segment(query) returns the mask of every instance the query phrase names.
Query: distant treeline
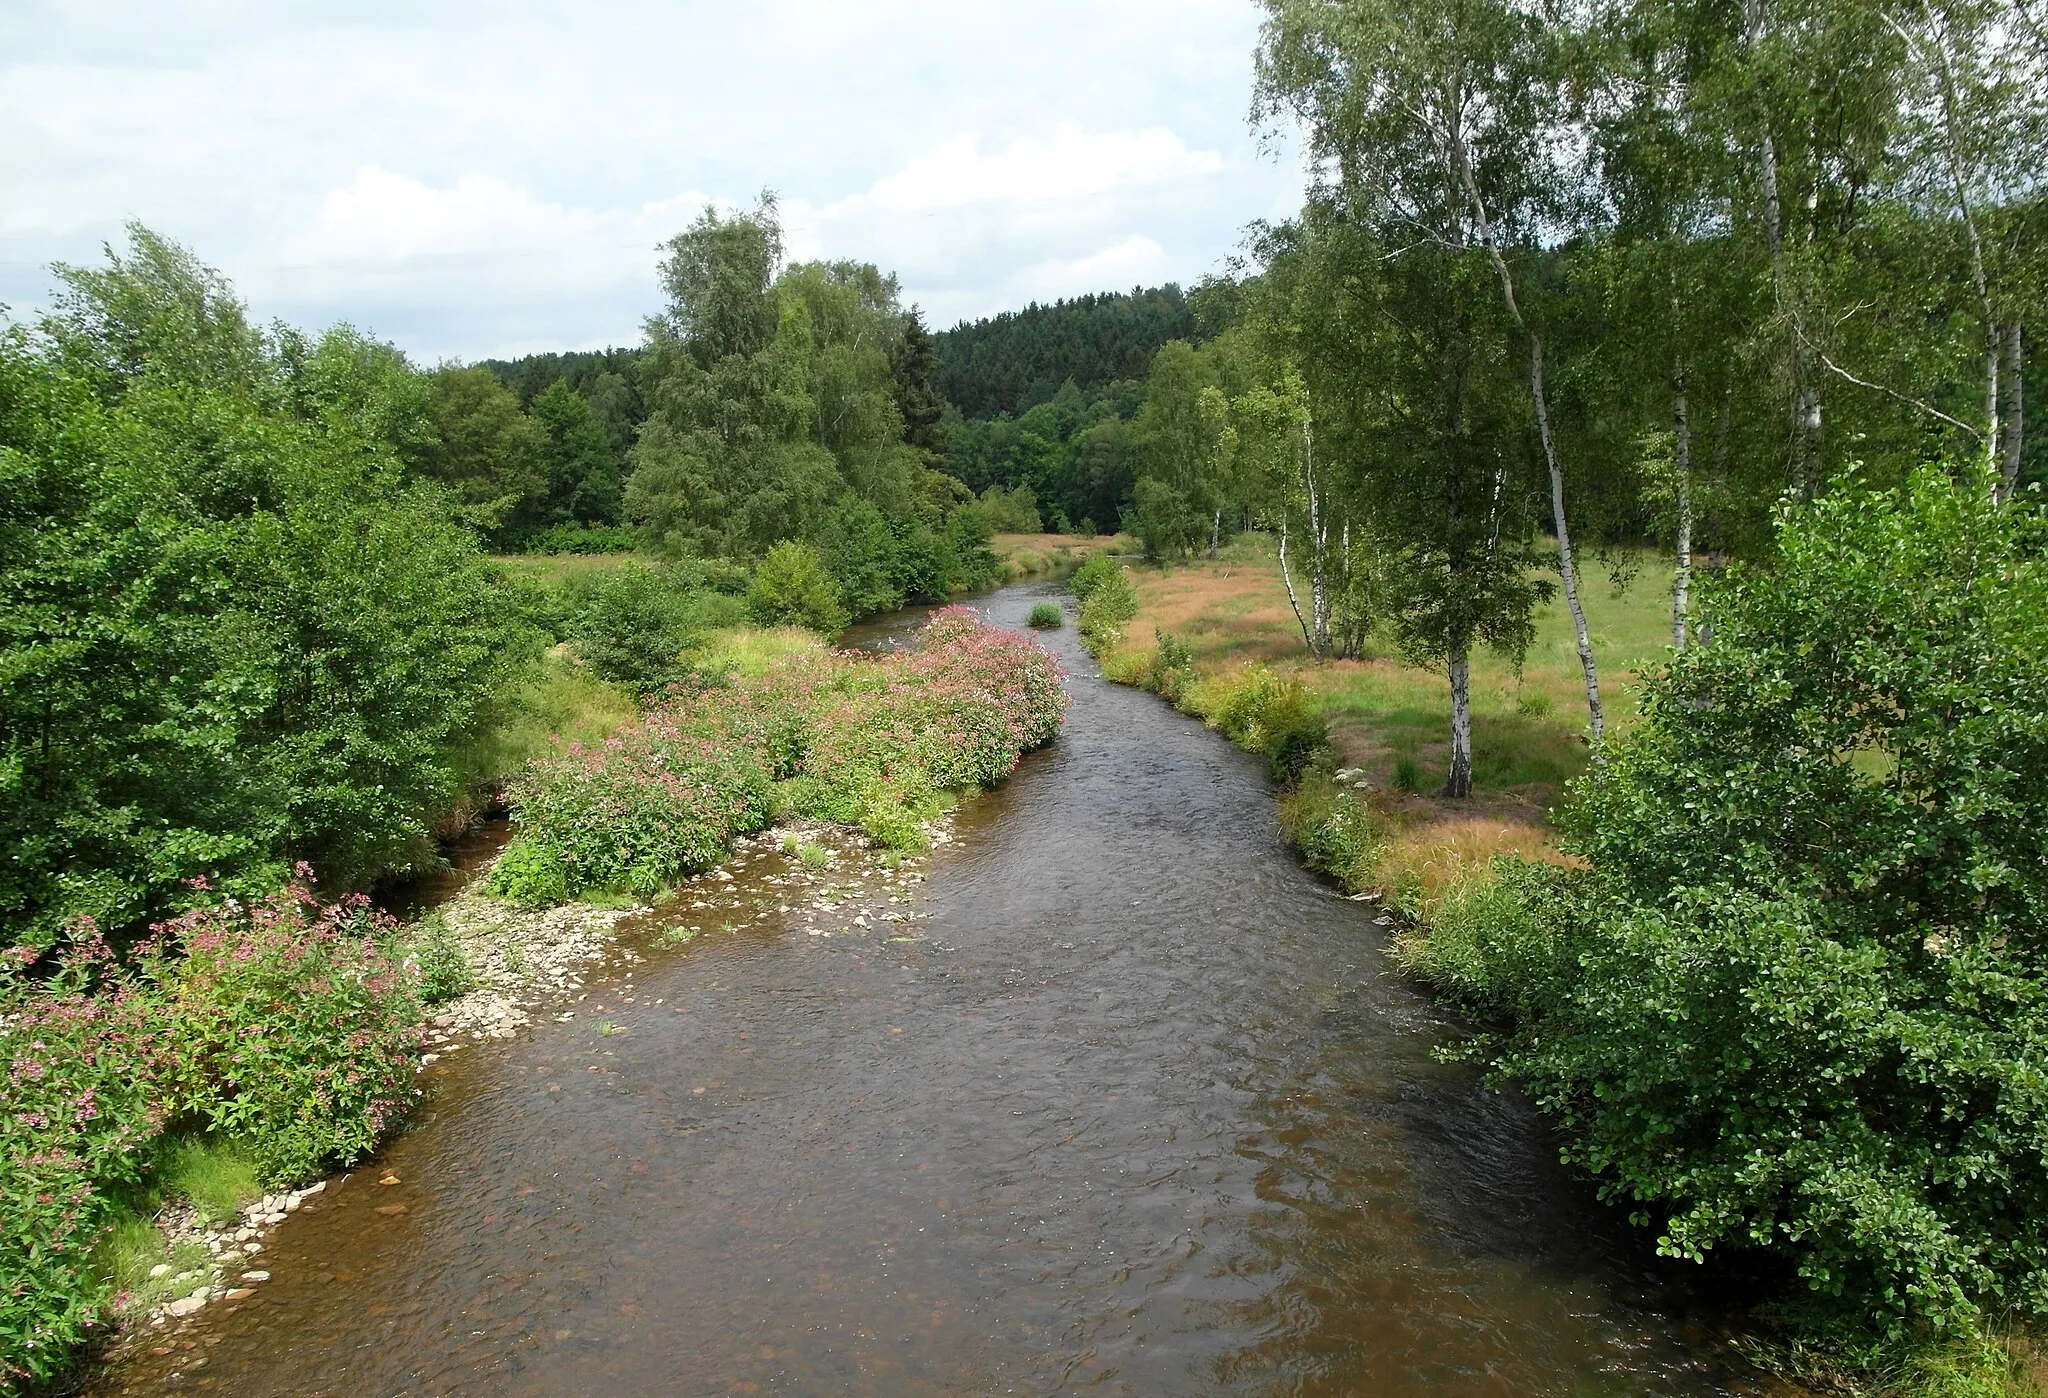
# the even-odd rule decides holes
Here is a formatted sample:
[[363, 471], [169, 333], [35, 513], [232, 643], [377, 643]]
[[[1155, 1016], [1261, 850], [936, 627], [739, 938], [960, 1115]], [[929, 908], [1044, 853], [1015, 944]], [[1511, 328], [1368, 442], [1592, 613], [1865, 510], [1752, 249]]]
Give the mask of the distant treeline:
[[965, 418], [994, 418], [1003, 413], [1017, 415], [1051, 399], [1069, 382], [1084, 393], [1120, 381], [1143, 380], [1154, 354], [1167, 340], [1195, 338], [1196, 321], [1188, 299], [1177, 284], [1162, 287], [1084, 296], [1026, 308], [958, 326], [933, 337], [940, 365], [938, 388]]
[[[1003, 495], [992, 521], [999, 527], [1117, 528], [1131, 503], [1139, 446], [1135, 428], [1156, 354], [1168, 342], [1200, 340], [1232, 319], [1227, 283], [1188, 294], [1169, 285], [1084, 296], [965, 323], [927, 338], [932, 364], [922, 378], [898, 362], [897, 405], [910, 435], [938, 467], [978, 496]], [[466, 373], [493, 376], [531, 417], [587, 416], [586, 439], [600, 430], [620, 480], [631, 474], [633, 444], [652, 409], [654, 362], [643, 347], [482, 360]], [[595, 537], [578, 530], [622, 522], [623, 497], [600, 484], [583, 492], [582, 504], [568, 503], [585, 476], [607, 479], [605, 462], [586, 449], [578, 465], [557, 469], [552, 501], [523, 516], [526, 528], [502, 539], [505, 546], [553, 547]], [[565, 395], [580, 396], [588, 414], [577, 414]]]

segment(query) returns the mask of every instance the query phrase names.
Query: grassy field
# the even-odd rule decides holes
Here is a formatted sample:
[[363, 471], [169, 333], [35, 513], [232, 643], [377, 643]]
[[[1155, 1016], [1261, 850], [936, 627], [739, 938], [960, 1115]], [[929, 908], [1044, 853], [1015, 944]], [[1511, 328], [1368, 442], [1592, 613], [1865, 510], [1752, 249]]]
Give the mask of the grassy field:
[[[1150, 648], [1156, 629], [1187, 642], [1202, 673], [1257, 661], [1301, 681], [1329, 722], [1341, 765], [1364, 769], [1377, 788], [1428, 793], [1442, 785], [1448, 760], [1448, 681], [1442, 672], [1405, 664], [1385, 637], [1375, 636], [1366, 659], [1317, 662], [1309, 658], [1268, 540], [1255, 536], [1238, 541], [1222, 558], [1166, 568], [1134, 567], [1141, 612], [1126, 629], [1128, 648]], [[1587, 757], [1585, 692], [1569, 618], [1560, 599], [1538, 613], [1536, 642], [1520, 669], [1487, 651], [1473, 657], [1475, 787], [1480, 805], [1540, 808], [1554, 800], [1562, 783], [1583, 769]], [[1660, 659], [1670, 639], [1668, 561], [1646, 557], [1629, 560], [1635, 573], [1618, 592], [1602, 571], [1587, 578], [1583, 591], [1610, 729], [1626, 726], [1634, 717], [1634, 675]]]

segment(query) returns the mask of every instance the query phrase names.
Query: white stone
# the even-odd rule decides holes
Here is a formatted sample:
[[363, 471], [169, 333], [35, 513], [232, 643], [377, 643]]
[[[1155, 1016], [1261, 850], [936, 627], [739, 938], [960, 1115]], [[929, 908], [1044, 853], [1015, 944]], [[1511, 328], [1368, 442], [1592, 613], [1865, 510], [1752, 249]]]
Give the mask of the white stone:
[[151, 1279], [158, 1279], [170, 1273], [172, 1269], [169, 1263], [160, 1263], [153, 1266], [148, 1274]]

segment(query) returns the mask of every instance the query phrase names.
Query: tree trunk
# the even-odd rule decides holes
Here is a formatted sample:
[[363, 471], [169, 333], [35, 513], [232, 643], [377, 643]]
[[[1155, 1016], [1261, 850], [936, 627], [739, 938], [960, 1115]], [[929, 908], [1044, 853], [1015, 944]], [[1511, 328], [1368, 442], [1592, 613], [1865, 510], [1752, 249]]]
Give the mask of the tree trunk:
[[[1759, 157], [1759, 174], [1775, 295], [1790, 319], [1793, 334], [1792, 357], [1795, 388], [1792, 418], [1793, 484], [1801, 496], [1811, 498], [1817, 483], [1814, 478], [1823, 419], [1822, 401], [1814, 379], [1802, 297], [1786, 266], [1778, 160], [1767, 111], [1763, 115]], [[1753, 55], [1764, 35], [1763, 0], [1744, 0], [1746, 46]]]
[[1590, 729], [1595, 766], [1602, 762], [1604, 734], [1604, 713], [1599, 691], [1597, 666], [1590, 644], [1589, 631], [1580, 599], [1566, 512], [1563, 475], [1553, 445], [1544, 384], [1542, 340], [1533, 333], [1530, 337], [1531, 384], [1541, 440], [1549, 470], [1552, 504], [1559, 554], [1559, 568], [1566, 602], [1573, 624], [1588, 700]]
[[1279, 545], [1279, 564], [1290, 605], [1304, 636], [1304, 642], [1312, 654], [1316, 653], [1308, 622], [1304, 619], [1288, 563], [1289, 523], [1286, 510], [1283, 505], [1282, 516], [1282, 527]]
[[1220, 540], [1221, 507], [1217, 507], [1214, 511], [1212, 517], [1212, 526], [1207, 557], [1213, 561], [1218, 557]]
[[1692, 535], [1693, 531], [1691, 445], [1687, 391], [1682, 370], [1675, 380], [1674, 407], [1674, 461], [1676, 472], [1676, 537], [1673, 591], [1673, 649], [1682, 652], [1688, 641], [1689, 598], [1692, 567]]
[[1446, 798], [1461, 799], [1471, 796], [1472, 770], [1469, 666], [1469, 648], [1459, 645], [1449, 656], [1448, 672], [1451, 694], [1452, 739], [1449, 770], [1441, 795]]
[[1327, 523], [1323, 518], [1314, 469], [1312, 426], [1305, 422], [1303, 459], [1310, 549], [1311, 632], [1310, 650], [1317, 659], [1325, 658], [1329, 648], [1328, 539]]
[[2004, 382], [2007, 401], [2003, 416], [2003, 446], [2000, 464], [2001, 502], [2010, 500], [2017, 487], [2023, 446], [2023, 401], [2024, 387], [2022, 326], [2016, 319], [2006, 327], [2005, 357], [2007, 365]]

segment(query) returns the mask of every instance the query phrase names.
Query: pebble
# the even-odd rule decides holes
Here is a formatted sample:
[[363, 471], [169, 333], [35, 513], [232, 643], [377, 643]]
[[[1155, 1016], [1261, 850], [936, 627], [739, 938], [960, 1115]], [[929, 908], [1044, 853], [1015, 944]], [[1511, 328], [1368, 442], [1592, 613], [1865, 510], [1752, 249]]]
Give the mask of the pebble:
[[241, 1281], [252, 1283], [259, 1283], [269, 1281], [271, 1274], [266, 1270], [251, 1270], [241, 1274]]

